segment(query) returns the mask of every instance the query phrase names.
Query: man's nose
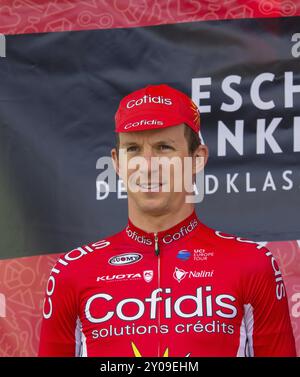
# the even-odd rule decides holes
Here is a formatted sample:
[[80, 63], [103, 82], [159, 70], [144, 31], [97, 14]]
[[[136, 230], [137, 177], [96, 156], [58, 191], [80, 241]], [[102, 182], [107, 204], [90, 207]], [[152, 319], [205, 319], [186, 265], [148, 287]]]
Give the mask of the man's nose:
[[141, 155], [142, 159], [143, 157], [144, 162], [141, 167], [141, 171], [144, 173], [148, 174], [153, 173], [157, 170], [157, 167], [155, 163], [155, 157], [157, 157], [155, 153], [152, 149], [148, 148], [150, 149], [145, 149]]

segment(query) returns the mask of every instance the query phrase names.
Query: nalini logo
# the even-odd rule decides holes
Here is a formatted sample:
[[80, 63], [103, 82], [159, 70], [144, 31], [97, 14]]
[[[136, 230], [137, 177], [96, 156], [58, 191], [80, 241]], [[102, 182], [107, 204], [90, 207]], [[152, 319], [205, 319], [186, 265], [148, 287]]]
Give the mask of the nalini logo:
[[123, 265], [127, 265], [136, 263], [142, 259], [143, 257], [141, 254], [137, 253], [125, 253], [115, 256], [111, 257], [108, 262], [109, 262], [110, 265], [118, 266]]
[[143, 273], [143, 277], [146, 282], [148, 283], [152, 281], [154, 273], [153, 270], [145, 270]]
[[188, 277], [189, 279], [198, 278], [210, 278], [214, 276], [214, 270], [207, 270], [195, 271], [197, 270], [191, 271], [186, 271], [182, 269], [175, 267], [175, 269], [173, 275], [174, 279], [178, 281], [180, 283], [184, 278]]
[[177, 258], [186, 261], [184, 260], [188, 260], [191, 256], [191, 253], [189, 251], [185, 250], [180, 250], [177, 255]]
[[187, 273], [187, 272], [182, 269], [180, 269], [176, 267], [175, 266], [175, 270], [173, 274], [174, 279], [178, 281], [179, 283], [186, 277]]

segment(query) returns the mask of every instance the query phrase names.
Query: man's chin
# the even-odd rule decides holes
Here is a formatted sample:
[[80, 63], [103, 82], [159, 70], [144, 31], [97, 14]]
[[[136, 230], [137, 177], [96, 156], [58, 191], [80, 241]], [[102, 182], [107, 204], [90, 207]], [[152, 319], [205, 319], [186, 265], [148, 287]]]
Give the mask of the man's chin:
[[140, 208], [143, 213], [155, 216], [157, 216], [161, 215], [165, 213], [168, 207], [167, 203], [163, 201], [157, 199], [154, 199], [150, 200], [143, 200], [143, 202], [142, 203], [138, 203], [138, 207]]

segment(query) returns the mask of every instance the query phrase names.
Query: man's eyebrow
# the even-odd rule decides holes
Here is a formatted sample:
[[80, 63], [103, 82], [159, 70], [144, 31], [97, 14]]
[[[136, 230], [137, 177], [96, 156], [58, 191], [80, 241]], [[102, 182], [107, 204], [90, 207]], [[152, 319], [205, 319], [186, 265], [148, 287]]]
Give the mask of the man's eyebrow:
[[169, 139], [166, 139], [157, 141], [156, 140], [154, 144], [165, 144], [170, 143], [174, 144], [176, 143], [175, 140], [171, 139], [167, 138]]
[[[169, 139], [164, 139], [153, 142], [153, 144], [166, 144], [170, 143], [175, 144], [176, 142], [175, 140], [171, 139], [167, 138]], [[126, 147], [134, 145], [138, 145], [138, 142], [134, 141], [129, 141], [125, 142], [121, 142], [120, 144], [123, 148], [123, 146]]]
[[137, 142], [133, 142], [132, 140], [132, 142], [128, 141], [129, 142], [122, 142], [120, 143], [121, 145], [126, 147], [127, 146], [138, 145], [138, 143]]

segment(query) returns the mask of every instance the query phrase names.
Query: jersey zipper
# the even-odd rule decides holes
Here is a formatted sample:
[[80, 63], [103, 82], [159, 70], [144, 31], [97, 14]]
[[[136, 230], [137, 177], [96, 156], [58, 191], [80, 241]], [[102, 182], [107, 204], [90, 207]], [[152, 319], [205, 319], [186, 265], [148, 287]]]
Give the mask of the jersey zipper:
[[[159, 289], [161, 284], [160, 267], [160, 253], [158, 241], [158, 236], [157, 232], [155, 233], [154, 234], [155, 252], [155, 253], [158, 258], [157, 263], [158, 281], [158, 287]], [[158, 327], [160, 330], [161, 320], [161, 306], [159, 301], [158, 306]], [[156, 356], [160, 357], [161, 355], [160, 337], [159, 336], [158, 347], [158, 355]]]
[[155, 252], [156, 256], [159, 256], [160, 250], [159, 251], [158, 241], [158, 237], [157, 233], [154, 233], [155, 248]]

